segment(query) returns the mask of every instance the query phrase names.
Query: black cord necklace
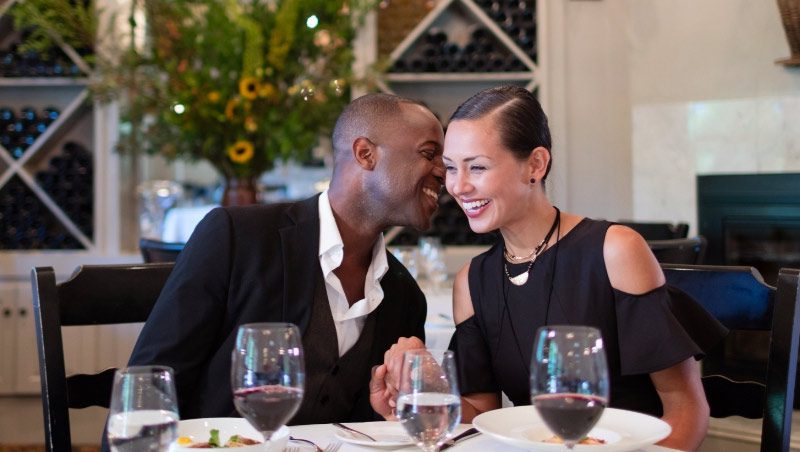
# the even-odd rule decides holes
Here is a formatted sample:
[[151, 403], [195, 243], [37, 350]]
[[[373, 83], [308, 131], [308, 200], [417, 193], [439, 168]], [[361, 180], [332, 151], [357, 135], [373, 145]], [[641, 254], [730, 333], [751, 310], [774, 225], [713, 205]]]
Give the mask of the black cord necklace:
[[[504, 279], [503, 284], [503, 308], [500, 315], [500, 328], [494, 354], [495, 359], [498, 355], [499, 348], [503, 340], [503, 328], [505, 323], [504, 318], [508, 315], [508, 321], [517, 351], [521, 360], [521, 364], [529, 375], [530, 369], [526, 366], [526, 362], [513, 322], [508, 303], [508, 297], [510, 286]], [[556, 241], [552, 247], [555, 247], [552, 266], [551, 266], [550, 284], [548, 291], [544, 317], [544, 325], [548, 324], [551, 301], [555, 280], [555, 274], [558, 256], [558, 251], [560, 247], [557, 246], [560, 239], [560, 212], [558, 208], [554, 207], [557, 213], [553, 226], [548, 234], [548, 238], [552, 235], [553, 229], [557, 229]], [[505, 272], [507, 277], [508, 272], [506, 267]], [[532, 268], [529, 266], [528, 271]]]
[[536, 247], [529, 257], [531, 257], [527, 268], [524, 272], [512, 277], [508, 270], [508, 263], [509, 257], [517, 257], [512, 255], [504, 245], [504, 256], [506, 260], [504, 263], [504, 267], [505, 275], [511, 283], [517, 286], [523, 286], [528, 280], [530, 271], [534, 263], [538, 257], [547, 247], [547, 245], [554, 232], [560, 224], [560, 210], [554, 206], [556, 213], [554, 220], [548, 232], [540, 243]]

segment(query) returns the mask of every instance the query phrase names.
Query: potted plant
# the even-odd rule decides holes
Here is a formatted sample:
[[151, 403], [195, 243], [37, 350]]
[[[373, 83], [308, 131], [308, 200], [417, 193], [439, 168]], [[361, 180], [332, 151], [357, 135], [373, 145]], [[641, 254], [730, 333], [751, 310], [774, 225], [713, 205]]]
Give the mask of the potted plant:
[[[305, 160], [321, 135], [329, 133], [340, 111], [349, 100], [351, 84], [365, 81], [354, 79], [352, 43], [359, 21], [373, 4], [368, 0], [133, 0], [124, 32], [99, 31], [98, 12], [91, 3], [66, 0], [26, 0], [13, 8], [18, 26], [35, 26], [27, 45], [40, 48], [60, 44], [59, 39], [76, 48], [97, 48], [91, 63], [93, 92], [101, 98], [117, 97], [122, 108], [119, 149], [128, 152], [143, 151], [173, 159], [208, 160], [227, 181], [223, 204], [255, 203], [255, 180], [278, 160]], [[95, 41], [101, 35], [106, 42]]]

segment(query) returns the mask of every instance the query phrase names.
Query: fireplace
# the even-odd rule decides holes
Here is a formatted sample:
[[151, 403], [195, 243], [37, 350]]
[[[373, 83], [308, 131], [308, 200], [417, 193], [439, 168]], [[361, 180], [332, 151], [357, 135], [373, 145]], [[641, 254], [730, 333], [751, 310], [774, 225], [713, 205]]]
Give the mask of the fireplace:
[[[785, 267], [800, 267], [800, 174], [795, 173], [774, 174], [706, 175], [697, 177], [698, 215], [698, 232], [708, 240], [705, 264], [746, 265], [757, 268], [769, 285], [776, 285], [778, 269]], [[723, 367], [744, 377], [764, 381], [760, 377], [765, 371], [769, 338], [765, 334], [756, 332], [733, 332], [722, 348], [709, 357], [709, 365], [704, 371], [712, 370], [716, 367]], [[795, 407], [800, 407], [800, 392], [796, 392]]]

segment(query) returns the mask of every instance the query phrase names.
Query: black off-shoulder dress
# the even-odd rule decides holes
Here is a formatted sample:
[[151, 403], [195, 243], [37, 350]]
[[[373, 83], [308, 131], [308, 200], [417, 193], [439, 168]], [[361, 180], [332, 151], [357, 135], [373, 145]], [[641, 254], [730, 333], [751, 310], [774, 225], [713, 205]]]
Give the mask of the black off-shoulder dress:
[[[502, 242], [472, 260], [468, 280], [475, 315], [457, 325], [450, 347], [456, 353], [461, 394], [504, 391], [514, 405], [530, 405], [529, 369], [535, 332], [538, 327], [548, 324], [570, 324], [594, 326], [600, 329], [604, 339], [611, 383], [610, 406], [661, 416], [661, 403], [648, 374], [674, 365], [690, 357], [701, 358], [707, 350], [727, 334], [727, 330], [686, 294], [665, 285], [643, 294], [627, 294], [611, 287], [603, 256], [603, 244], [610, 222], [584, 219], [538, 258], [525, 285], [517, 287], [508, 281], [503, 268], [504, 259]], [[528, 268], [526, 263], [508, 267], [514, 276]]]

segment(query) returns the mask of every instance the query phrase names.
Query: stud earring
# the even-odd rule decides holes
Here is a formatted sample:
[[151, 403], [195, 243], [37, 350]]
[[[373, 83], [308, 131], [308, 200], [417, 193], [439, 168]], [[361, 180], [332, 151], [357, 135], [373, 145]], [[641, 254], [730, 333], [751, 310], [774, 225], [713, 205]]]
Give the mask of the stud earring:
[[536, 179], [535, 178], [531, 178], [530, 181], [531, 184], [535, 184], [536, 183]]

